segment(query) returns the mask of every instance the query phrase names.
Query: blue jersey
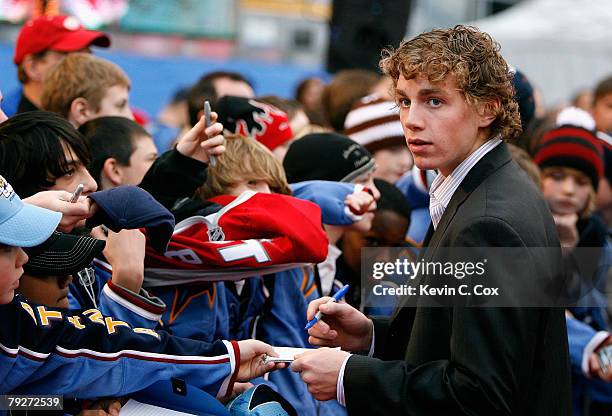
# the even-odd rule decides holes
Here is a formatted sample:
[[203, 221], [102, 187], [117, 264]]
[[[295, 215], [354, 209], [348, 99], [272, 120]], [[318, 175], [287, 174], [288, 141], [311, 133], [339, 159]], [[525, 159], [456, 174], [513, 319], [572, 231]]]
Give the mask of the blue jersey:
[[[268, 293], [268, 298], [264, 310], [255, 327], [256, 338], [275, 346], [286, 346], [304, 348], [313, 348], [308, 342], [308, 333], [304, 328], [307, 322], [306, 315], [308, 305], [311, 301], [320, 297], [316, 284], [312, 267], [300, 267], [270, 275], [264, 276], [264, 287]], [[335, 401], [319, 402], [308, 392], [307, 386], [301, 379], [299, 374], [285, 368], [269, 374], [269, 381], [274, 384], [279, 393], [293, 405], [299, 415], [315, 416], [320, 415], [345, 415], [347, 411]]]
[[158, 324], [166, 307], [163, 301], [151, 295], [142, 288], [139, 293], [135, 293], [111, 282], [112, 272], [110, 265], [95, 258], [93, 265], [95, 274], [90, 281], [86, 281], [76, 276], [70, 286], [69, 301], [69, 308], [75, 310], [93, 308], [99, 309], [103, 314], [123, 320], [134, 326], [140, 327], [155, 328]]
[[230, 320], [225, 285], [233, 282], [200, 282], [191, 284], [157, 287], [149, 290], [168, 305], [161, 317], [161, 322], [164, 328], [174, 335], [202, 341], [211, 342], [217, 339], [237, 339], [230, 335]]
[[[592, 259], [588, 258], [580, 260], [575, 266], [573, 261], [566, 262], [566, 273], [571, 276], [575, 276], [573, 289], [580, 297], [576, 307], [569, 308], [571, 316], [566, 317], [571, 368], [572, 368], [572, 383], [574, 414], [578, 416], [582, 415], [582, 403], [586, 400], [609, 404], [612, 403], [612, 383], [607, 383], [596, 377], [590, 377], [588, 362], [588, 358], [594, 351], [599, 344], [609, 336], [611, 331], [606, 319], [607, 300], [605, 294], [611, 288], [606, 288], [608, 274], [612, 260], [612, 247], [607, 235], [600, 242], [596, 239], [585, 237], [586, 233], [582, 232], [578, 247], [601, 247], [601, 251], [598, 261], [598, 267], [592, 271], [592, 275], [581, 275], [589, 269], [584, 264], [576, 266], [584, 262], [590, 263]], [[592, 220], [587, 220], [586, 225], [592, 227], [598, 224]]]
[[174, 377], [179, 378], [217, 397], [224, 396], [232, 386], [237, 370], [236, 359], [239, 355], [237, 342], [220, 341], [207, 343], [170, 336], [164, 331], [157, 332], [148, 328], [134, 328], [124, 321], [103, 315], [99, 310], [93, 309], [79, 311], [51, 308], [27, 302], [23, 297], [17, 296], [11, 303], [0, 306], [0, 394], [55, 394], [82, 399], [94, 399], [100, 397], [117, 397], [141, 390], [158, 381]]

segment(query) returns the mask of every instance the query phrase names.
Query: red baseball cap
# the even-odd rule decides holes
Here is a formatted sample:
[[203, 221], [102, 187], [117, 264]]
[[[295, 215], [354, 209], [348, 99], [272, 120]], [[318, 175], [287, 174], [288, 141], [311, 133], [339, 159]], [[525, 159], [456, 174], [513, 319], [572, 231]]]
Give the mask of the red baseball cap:
[[75, 17], [69, 16], [54, 16], [52, 17], [42, 16], [37, 18], [30, 20], [24, 24], [17, 38], [14, 59], [14, 63], [18, 65], [21, 63], [26, 55], [38, 53], [47, 50], [54, 50], [62, 52], [71, 52], [80, 50], [92, 45], [103, 47], [109, 47], [111, 43], [109, 36], [103, 32], [93, 31], [85, 29]]

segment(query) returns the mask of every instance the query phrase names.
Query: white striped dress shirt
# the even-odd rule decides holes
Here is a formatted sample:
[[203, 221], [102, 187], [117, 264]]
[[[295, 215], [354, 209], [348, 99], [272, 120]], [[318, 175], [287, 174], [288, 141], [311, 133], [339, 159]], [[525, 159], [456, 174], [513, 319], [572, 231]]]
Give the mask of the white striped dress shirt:
[[432, 184], [429, 191], [430, 197], [430, 202], [429, 209], [434, 229], [436, 229], [438, 224], [442, 217], [445, 210], [453, 195], [461, 183], [476, 163], [489, 152], [502, 143], [502, 140], [496, 137], [484, 143], [455, 168], [452, 173], [446, 177], [439, 172]]

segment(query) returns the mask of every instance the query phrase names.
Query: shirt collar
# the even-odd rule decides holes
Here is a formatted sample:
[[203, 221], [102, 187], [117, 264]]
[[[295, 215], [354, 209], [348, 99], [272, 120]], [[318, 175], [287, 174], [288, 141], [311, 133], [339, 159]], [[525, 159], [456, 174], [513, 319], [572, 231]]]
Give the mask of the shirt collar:
[[465, 177], [476, 163], [489, 152], [503, 142], [498, 136], [485, 142], [456, 167], [447, 177], [439, 173], [433, 181], [429, 192], [431, 200], [437, 201], [445, 210], [453, 195]]

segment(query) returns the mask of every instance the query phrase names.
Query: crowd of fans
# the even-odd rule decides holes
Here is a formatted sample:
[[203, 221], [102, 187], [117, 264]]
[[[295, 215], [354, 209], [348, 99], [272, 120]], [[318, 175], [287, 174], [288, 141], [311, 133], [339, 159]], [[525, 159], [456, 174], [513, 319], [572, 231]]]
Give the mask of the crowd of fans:
[[[192, 87], [178, 93], [159, 121], [164, 129], [136, 121], [129, 104], [130, 79], [120, 67], [91, 53], [92, 46], [110, 47], [109, 35], [84, 29], [72, 17], [59, 16], [26, 22], [16, 42], [14, 59], [23, 88], [16, 115], [0, 113], [0, 305], [0, 393], [64, 395], [66, 414], [116, 414], [129, 396], [179, 378], [204, 398], [194, 399], [202, 412], [263, 384], [272, 387], [285, 412], [302, 415], [341, 415], [347, 412], [336, 400], [317, 401], [297, 373], [281, 364], [264, 363], [262, 355], [276, 356], [272, 346], [312, 348], [305, 328], [308, 303], [350, 284], [346, 302], [361, 308], [361, 247], [407, 247], [417, 254], [430, 223], [429, 190], [435, 172], [417, 169], [406, 144], [391, 79], [365, 70], [342, 70], [327, 84], [316, 78], [306, 79], [297, 87], [294, 98], [259, 97], [244, 75], [228, 71], [205, 73]], [[579, 95], [572, 107], [545, 112], [527, 75], [515, 70], [513, 79], [523, 132], [512, 146], [513, 157], [547, 200], [567, 259], [576, 247], [601, 247], [597, 260], [603, 277], [584, 283], [578, 274], [575, 289], [585, 293], [579, 304], [566, 310], [575, 414], [608, 415], [612, 413], [612, 371], [606, 372], [597, 359], [597, 351], [612, 343], [610, 289], [605, 286], [610, 261], [612, 208], [612, 78], [594, 81], [591, 100]], [[204, 100], [213, 104], [210, 125], [204, 117]], [[82, 184], [81, 196], [72, 194]], [[391, 313], [383, 308], [369, 313]]]

